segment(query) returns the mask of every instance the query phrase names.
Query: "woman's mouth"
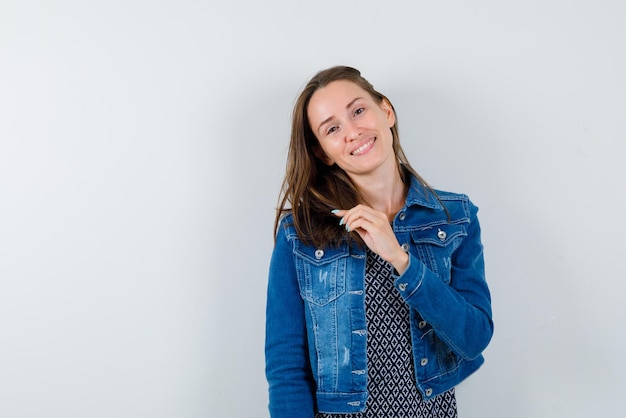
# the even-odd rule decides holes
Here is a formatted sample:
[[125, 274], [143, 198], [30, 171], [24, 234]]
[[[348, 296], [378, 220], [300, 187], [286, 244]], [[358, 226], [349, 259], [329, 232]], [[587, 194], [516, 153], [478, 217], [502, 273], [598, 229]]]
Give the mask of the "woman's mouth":
[[376, 139], [377, 138], [372, 138], [372, 139], [368, 141], [350, 153], [352, 155], [360, 155], [364, 153], [369, 150], [372, 146]]

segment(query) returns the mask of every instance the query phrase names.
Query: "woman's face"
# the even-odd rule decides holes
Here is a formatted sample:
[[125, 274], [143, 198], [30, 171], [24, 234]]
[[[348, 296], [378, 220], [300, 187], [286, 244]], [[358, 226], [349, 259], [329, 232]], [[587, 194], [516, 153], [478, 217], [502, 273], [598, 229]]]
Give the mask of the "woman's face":
[[357, 176], [375, 174], [377, 170], [396, 165], [391, 128], [395, 122], [395, 115], [390, 104], [384, 100], [379, 104], [371, 97], [369, 93], [353, 82], [339, 79], [315, 91], [310, 100], [307, 110], [309, 122], [323, 152], [319, 152], [318, 156], [328, 165], [335, 163], [352, 177]]

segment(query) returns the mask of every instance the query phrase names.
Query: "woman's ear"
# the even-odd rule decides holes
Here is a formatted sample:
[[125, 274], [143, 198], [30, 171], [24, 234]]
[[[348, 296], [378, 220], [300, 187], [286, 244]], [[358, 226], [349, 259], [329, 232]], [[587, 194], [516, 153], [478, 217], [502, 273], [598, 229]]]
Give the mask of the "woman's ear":
[[326, 165], [331, 166], [334, 164], [334, 161], [329, 157], [328, 156], [318, 144], [314, 144], [312, 148], [313, 148], [314, 155]]
[[391, 127], [395, 124], [395, 112], [392, 105], [386, 97], [383, 97], [381, 104], [381, 109], [385, 112], [387, 121], [388, 122], [388, 126]]

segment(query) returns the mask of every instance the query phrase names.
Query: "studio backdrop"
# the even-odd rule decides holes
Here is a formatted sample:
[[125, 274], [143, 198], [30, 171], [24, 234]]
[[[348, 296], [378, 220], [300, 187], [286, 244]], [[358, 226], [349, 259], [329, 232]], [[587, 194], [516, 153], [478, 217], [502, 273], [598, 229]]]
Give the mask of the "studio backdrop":
[[401, 140], [412, 164], [433, 187], [465, 193], [479, 206], [488, 280], [492, 292], [495, 334], [482, 368], [456, 389], [461, 418], [595, 417], [620, 415], [626, 385], [624, 280], [626, 109], [626, 3], [618, 0], [442, 1], [406, 0], [349, 2], [340, 0], [196, 1], [156, 1], [0, 0], [0, 416], [8, 418], [72, 417], [231, 418], [268, 417], [263, 345], [267, 272], [273, 244], [273, 219], [285, 165], [292, 105], [303, 85], [316, 71], [337, 64], [356, 66], [397, 108]]

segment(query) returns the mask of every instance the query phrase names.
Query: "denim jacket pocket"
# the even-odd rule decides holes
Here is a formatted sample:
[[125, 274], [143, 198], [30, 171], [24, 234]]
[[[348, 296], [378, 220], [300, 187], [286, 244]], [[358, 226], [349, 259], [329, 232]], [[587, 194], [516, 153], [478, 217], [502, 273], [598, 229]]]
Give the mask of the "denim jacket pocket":
[[427, 267], [442, 279], [445, 283], [449, 283], [451, 278], [451, 265], [452, 255], [462, 241], [468, 235], [464, 225], [454, 224], [442, 224], [430, 228], [411, 231], [411, 237], [414, 244], [415, 254]]
[[346, 245], [338, 248], [333, 248], [317, 249], [307, 246], [301, 246], [295, 249], [295, 256], [300, 292], [303, 299], [320, 306], [326, 305], [345, 293], [346, 281], [346, 270], [349, 257], [349, 251]]
[[457, 369], [459, 365], [459, 359], [445, 342], [438, 338], [435, 332], [431, 328], [424, 337], [427, 345], [435, 354], [437, 362], [437, 368], [430, 372], [439, 375], [446, 374]]

